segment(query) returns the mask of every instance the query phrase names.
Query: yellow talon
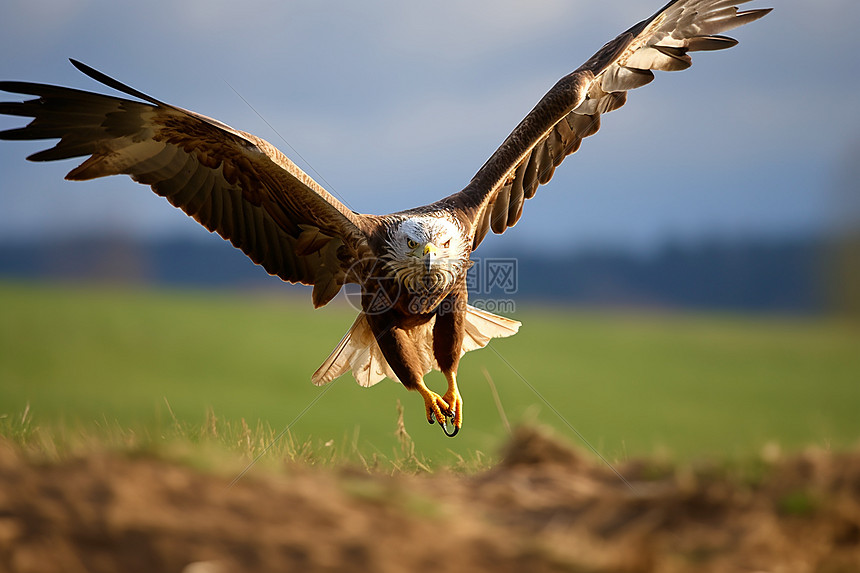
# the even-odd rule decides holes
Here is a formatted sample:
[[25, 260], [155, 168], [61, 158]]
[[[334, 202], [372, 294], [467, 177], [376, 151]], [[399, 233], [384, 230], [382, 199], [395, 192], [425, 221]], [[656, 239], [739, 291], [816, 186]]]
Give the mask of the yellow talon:
[[[463, 415], [462, 408], [463, 402], [455, 383], [449, 384], [449, 388], [445, 395], [441, 396], [430, 390], [422, 384], [417, 390], [421, 393], [425, 403], [425, 413], [429, 423], [438, 422], [447, 436], [454, 437], [459, 431], [462, 426]], [[453, 430], [449, 433], [448, 428], [449, 420]]]
[[442, 412], [449, 410], [449, 407], [442, 397], [428, 389], [424, 388], [422, 392], [421, 392], [425, 402], [425, 411], [428, 421], [432, 424], [435, 420], [441, 425], [445, 425], [445, 418]]
[[454, 388], [453, 390], [450, 389], [442, 398], [450, 407], [448, 411], [455, 427], [458, 429], [462, 426], [463, 414], [463, 401], [458, 391]]

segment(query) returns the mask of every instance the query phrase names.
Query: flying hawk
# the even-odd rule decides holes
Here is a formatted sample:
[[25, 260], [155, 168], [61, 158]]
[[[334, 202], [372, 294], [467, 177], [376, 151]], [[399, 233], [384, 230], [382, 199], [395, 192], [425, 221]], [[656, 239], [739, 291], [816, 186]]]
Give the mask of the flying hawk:
[[[24, 82], [0, 82], [0, 90], [38, 97], [29, 101], [0, 103], [0, 113], [33, 118], [27, 126], [0, 132], [0, 138], [8, 140], [60, 139], [54, 147], [31, 155], [28, 160], [45, 161], [90, 156], [65, 177], [70, 180], [85, 180], [122, 173], [151, 188], [211, 231], [221, 235], [267, 271], [289, 282], [313, 285], [312, 299], [315, 307], [326, 305], [346, 283], [360, 284], [362, 311], [331, 355], [311, 377], [315, 385], [325, 384], [351, 370], [359, 385], [371, 386], [386, 376], [421, 394], [429, 423], [438, 422], [448, 435], [455, 435], [463, 423], [463, 404], [455, 376], [463, 353], [485, 346], [491, 338], [515, 335], [521, 323], [468, 306], [465, 279], [471, 255], [490, 230], [500, 234], [520, 220], [524, 202], [552, 177], [555, 168], [581, 145], [582, 139], [599, 131], [600, 115], [623, 106], [628, 91], [653, 81], [653, 70], [676, 71], [691, 66], [690, 52], [731, 48], [738, 41], [718, 34], [762, 17], [771, 9], [740, 11], [736, 6], [750, 0], [673, 0], [650, 18], [640, 22], [604, 46], [581, 67], [557, 81], [462, 190], [432, 204], [383, 216], [353, 213], [268, 142], [203, 115], [159, 101], [72, 59], [72, 63], [89, 77], [137, 99], [132, 100], [50, 85]], [[442, 397], [425, 386], [422, 377], [434, 368], [442, 371], [449, 385]]]

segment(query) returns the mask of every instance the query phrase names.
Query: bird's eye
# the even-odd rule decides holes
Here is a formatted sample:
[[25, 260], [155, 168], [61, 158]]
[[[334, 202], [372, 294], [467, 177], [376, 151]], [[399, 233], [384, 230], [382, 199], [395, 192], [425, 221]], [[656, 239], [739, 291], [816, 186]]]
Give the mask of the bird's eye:
[[446, 249], [450, 247], [451, 241], [451, 239], [446, 240], [441, 246]]
[[407, 238], [407, 244], [408, 248], [413, 249], [417, 247], [418, 245], [419, 244], [415, 241], [411, 239]]

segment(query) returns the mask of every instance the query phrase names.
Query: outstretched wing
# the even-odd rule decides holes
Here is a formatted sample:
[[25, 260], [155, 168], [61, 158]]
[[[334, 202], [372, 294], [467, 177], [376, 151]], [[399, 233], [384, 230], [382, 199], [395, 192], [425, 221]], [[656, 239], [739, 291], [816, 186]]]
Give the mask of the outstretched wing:
[[34, 118], [27, 126], [0, 132], [0, 139], [17, 140], [60, 139], [54, 147], [29, 156], [30, 161], [49, 161], [86, 156], [90, 157], [65, 177], [73, 181], [126, 173], [135, 181], [151, 186], [154, 191], [206, 227], [222, 236], [268, 271], [286, 281], [314, 285], [313, 303], [321, 307], [335, 296], [346, 279], [344, 268], [350, 261], [362, 257], [367, 248], [363, 216], [353, 213], [268, 142], [230, 127], [214, 119], [158, 101], [72, 59], [74, 65], [89, 76], [113, 88], [145, 101], [136, 101], [62, 87], [24, 82], [0, 82], [0, 90], [39, 97], [29, 101], [0, 103], [0, 113]]
[[770, 9], [740, 11], [734, 6], [751, 0], [673, 0], [652, 17], [637, 24], [607, 44], [581, 67], [558, 82], [523, 120], [477, 173], [465, 189], [436, 203], [433, 207], [461, 210], [473, 223], [473, 249], [477, 247], [490, 229], [499, 234], [515, 224], [521, 216], [524, 201], [534, 196], [538, 186], [547, 183], [564, 158], [578, 150], [583, 138], [598, 132], [601, 114], [617, 109], [626, 103], [627, 91], [647, 84], [655, 78], [652, 70], [673, 71], [687, 69], [691, 64], [690, 52], [729, 48], [737, 44], [736, 40], [718, 34], [763, 17]]

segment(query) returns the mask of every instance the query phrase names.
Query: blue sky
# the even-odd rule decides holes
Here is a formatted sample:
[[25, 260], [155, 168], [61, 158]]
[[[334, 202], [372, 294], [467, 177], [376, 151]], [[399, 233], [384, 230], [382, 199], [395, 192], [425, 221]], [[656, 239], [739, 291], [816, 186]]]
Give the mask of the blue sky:
[[[0, 78], [61, 84], [112, 93], [75, 70], [66, 60], [71, 56], [158, 98], [206, 114], [272, 141], [320, 182], [360, 212], [383, 213], [423, 204], [461, 189], [501, 141], [557, 79], [577, 67], [610, 38], [658, 9], [663, 0], [439, 0], [432, 2], [290, 0], [110, 2], [99, 0], [6, 1], [0, 27]], [[765, 19], [730, 32], [742, 43], [729, 51], [694, 54], [694, 67], [683, 72], [658, 74], [657, 82], [631, 92], [627, 106], [604, 117], [603, 128], [560, 167], [552, 181], [530, 202], [518, 227], [493, 241], [494, 247], [546, 245], [559, 249], [610, 247], [650, 249], [665, 243], [755, 237], [778, 238], [822, 233], [858, 190], [855, 161], [860, 153], [860, 61], [857, 56], [860, 3], [854, 0], [758, 0], [744, 6], [777, 8]], [[64, 182], [61, 177], [77, 163], [33, 164], [23, 159], [45, 143], [0, 142], [0, 240], [111, 231], [152, 238], [176, 234], [202, 238], [208, 233], [146, 189], [123, 177], [84, 183]], [[21, 118], [0, 118], [0, 130], [23, 124]], [[232, 88], [266, 119], [261, 119]]]

